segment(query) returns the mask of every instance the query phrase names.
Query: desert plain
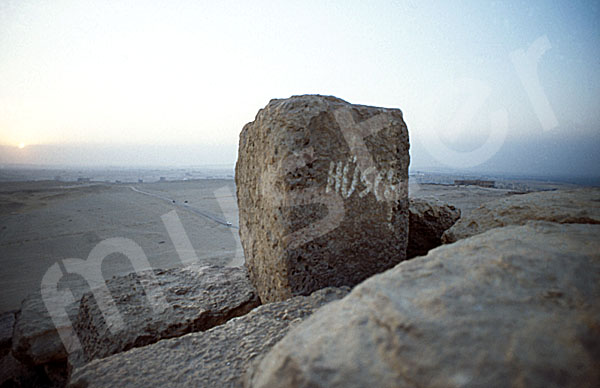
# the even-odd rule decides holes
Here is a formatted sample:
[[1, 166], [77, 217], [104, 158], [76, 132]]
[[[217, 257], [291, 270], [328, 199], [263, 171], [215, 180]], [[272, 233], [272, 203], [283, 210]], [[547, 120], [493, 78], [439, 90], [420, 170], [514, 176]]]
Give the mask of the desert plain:
[[[66, 272], [62, 260], [75, 258], [86, 260], [94, 248], [107, 239], [120, 238], [128, 239], [143, 250], [149, 266], [156, 269], [177, 267], [192, 262], [229, 266], [241, 266], [244, 260], [238, 233], [238, 212], [233, 179], [197, 179], [146, 183], [83, 183], [54, 181], [0, 182], [0, 313], [18, 310], [22, 301], [28, 294], [39, 292], [43, 277], [50, 267], [58, 263], [64, 274], [57, 287], [66, 287], [73, 283], [78, 283], [72, 290], [86, 290], [86, 282], [82, 276]], [[485, 202], [509, 195], [519, 195], [508, 189], [421, 183], [410, 181], [409, 196], [417, 198], [434, 198], [459, 208], [464, 215]], [[131, 261], [122, 254], [112, 253], [102, 260], [101, 268], [103, 279], [134, 272]], [[557, 182], [537, 187], [530, 185], [532, 190], [558, 188], [566, 186]], [[77, 299], [82, 295], [74, 294]]]
[[[237, 266], [243, 263], [237, 228], [237, 208], [233, 180], [203, 179], [203, 180], [138, 184], [83, 184], [49, 181], [19, 182], [4, 182], [0, 184], [0, 287], [2, 291], [0, 299], [0, 313], [19, 309], [22, 300], [30, 293], [38, 292], [45, 273], [53, 265], [72, 258], [85, 260], [96, 246], [104, 240], [112, 238], [130, 239], [142, 249], [151, 268], [168, 268], [180, 266], [190, 261], [228, 266]], [[130, 261], [125, 255], [114, 253], [102, 259], [102, 274], [105, 279], [135, 271]], [[66, 274], [60, 281], [59, 288], [71, 282], [86, 283], [80, 275]]]

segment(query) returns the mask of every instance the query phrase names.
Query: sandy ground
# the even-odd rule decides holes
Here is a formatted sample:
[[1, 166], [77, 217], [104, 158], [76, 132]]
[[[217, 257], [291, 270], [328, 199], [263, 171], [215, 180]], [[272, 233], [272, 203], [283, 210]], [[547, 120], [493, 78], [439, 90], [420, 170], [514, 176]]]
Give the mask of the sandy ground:
[[[33, 292], [39, 292], [43, 277], [50, 267], [58, 263], [63, 273], [67, 272], [64, 259], [87, 259], [94, 248], [112, 238], [123, 238], [142, 249], [147, 261], [145, 268], [169, 268], [189, 262], [235, 266], [243, 264], [243, 255], [238, 236], [238, 213], [233, 180], [203, 180], [130, 184], [102, 184], [82, 185], [49, 181], [10, 183], [0, 183], [0, 312], [18, 309], [23, 298]], [[432, 197], [456, 206], [465, 214], [485, 202], [511, 194], [508, 190], [448, 186], [431, 184], [411, 184], [409, 190], [411, 197]], [[102, 275], [104, 279], [134, 271], [131, 261], [122, 254], [110, 254], [102, 262]], [[79, 288], [86, 287], [83, 277], [69, 274], [62, 277], [60, 287], [78, 284]]]
[[[0, 191], [0, 312], [18, 309], [23, 298], [31, 292], [39, 292], [43, 276], [55, 262], [64, 267], [63, 260], [71, 258], [85, 259], [100, 242], [110, 238], [126, 238], [141, 247], [151, 268], [165, 268], [179, 266], [184, 262], [198, 261], [205, 264], [238, 265], [243, 264], [243, 254], [239, 243], [237, 209], [233, 180], [199, 180], [195, 181], [140, 184], [131, 185], [143, 192], [157, 195], [153, 196], [134, 191], [129, 185], [66, 186], [58, 182], [1, 183]], [[130, 261], [123, 254], [111, 254], [102, 261], [102, 273], [105, 279], [134, 271]], [[64, 276], [64, 281], [82, 282], [83, 278], [76, 275]], [[191, 244], [193, 251], [188, 250], [187, 240]], [[158, 197], [174, 199], [175, 203]]]

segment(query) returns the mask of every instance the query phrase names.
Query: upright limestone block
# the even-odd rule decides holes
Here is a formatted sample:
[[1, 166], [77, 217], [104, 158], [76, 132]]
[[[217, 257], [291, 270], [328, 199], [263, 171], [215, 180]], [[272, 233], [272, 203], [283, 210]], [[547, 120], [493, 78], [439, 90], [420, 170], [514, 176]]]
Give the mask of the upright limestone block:
[[331, 96], [305, 95], [272, 101], [256, 115], [255, 120], [244, 127], [240, 136], [236, 178], [241, 240], [250, 277], [263, 303], [283, 300], [296, 295], [307, 295], [316, 290], [329, 286], [352, 286], [372, 275], [387, 269], [405, 259], [408, 236], [408, 184], [409, 144], [407, 128], [400, 110], [356, 105]]

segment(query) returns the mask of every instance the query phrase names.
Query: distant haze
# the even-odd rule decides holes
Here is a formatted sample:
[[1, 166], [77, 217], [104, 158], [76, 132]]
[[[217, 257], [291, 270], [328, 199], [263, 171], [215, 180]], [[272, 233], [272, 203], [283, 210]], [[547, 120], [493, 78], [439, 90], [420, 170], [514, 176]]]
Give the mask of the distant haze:
[[573, 177], [572, 182], [586, 181], [595, 185], [600, 185], [600, 134], [593, 136], [582, 138], [575, 136], [573, 138], [565, 137], [542, 136], [518, 141], [506, 141], [498, 152], [482, 164], [468, 168], [457, 169], [440, 162], [429, 154], [422, 144], [414, 141], [411, 145], [411, 170], [434, 171], [459, 171], [489, 174], [501, 174], [515, 176], [559, 178], [563, 180], [568, 177]]
[[41, 145], [29, 146], [21, 150], [14, 147], [0, 146], [0, 164], [30, 164], [42, 166], [118, 166], [135, 167], [146, 166], [157, 167], [161, 166], [170, 167], [209, 165], [228, 165], [233, 166], [237, 157], [237, 145], [130, 145], [104, 144], [68, 145]]
[[191, 0], [130, 2], [126, 1], [66, 0], [59, 1], [9, 0], [0, 2], [0, 164], [170, 166], [235, 163], [239, 132], [270, 99], [308, 93], [334, 95], [353, 103], [401, 108], [411, 135], [411, 169], [440, 168], [522, 174], [600, 176], [600, 108], [600, 62], [600, 4], [596, 1], [551, 2], [542, 0], [490, 2], [470, 1], [397, 1], [201, 2]]
[[[594, 178], [600, 183], [600, 134], [582, 139], [576, 136], [569, 138], [546, 136], [518, 141], [506, 141], [497, 153], [484, 163], [470, 168], [457, 169], [440, 162], [431, 156], [418, 139], [411, 139], [411, 170], [460, 171], [494, 174], [498, 173], [529, 176], [563, 177], [568, 176]], [[19, 150], [14, 147], [0, 146], [0, 166], [14, 164], [49, 166], [86, 166], [177, 167], [211, 165], [234, 166], [237, 156], [237, 145], [182, 145], [178, 146], [138, 145], [38, 145]]]

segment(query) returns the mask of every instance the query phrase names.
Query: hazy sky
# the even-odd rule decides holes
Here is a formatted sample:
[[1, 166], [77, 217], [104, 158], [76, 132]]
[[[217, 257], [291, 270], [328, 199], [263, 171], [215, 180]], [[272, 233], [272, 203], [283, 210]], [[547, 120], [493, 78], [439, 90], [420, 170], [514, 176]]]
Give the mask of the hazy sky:
[[[37, 161], [33, 146], [96, 144], [126, 146], [184, 146], [214, 145], [223, 161], [234, 163], [239, 131], [271, 99], [306, 93], [331, 94], [353, 103], [402, 108], [410, 131], [413, 163], [440, 163], [459, 168], [479, 165], [514, 144], [560, 144], [564, 139], [586, 145], [598, 143], [600, 116], [600, 9], [598, 1], [297, 1], [86, 1], [0, 0], [0, 142], [16, 161]], [[133, 160], [152, 162], [152, 155], [140, 152]], [[208, 163], [190, 151], [189, 164]], [[29, 148], [30, 159], [18, 159]], [[577, 147], [568, 151], [579, 158]], [[16, 148], [21, 142], [27, 146], [19, 152]]]

